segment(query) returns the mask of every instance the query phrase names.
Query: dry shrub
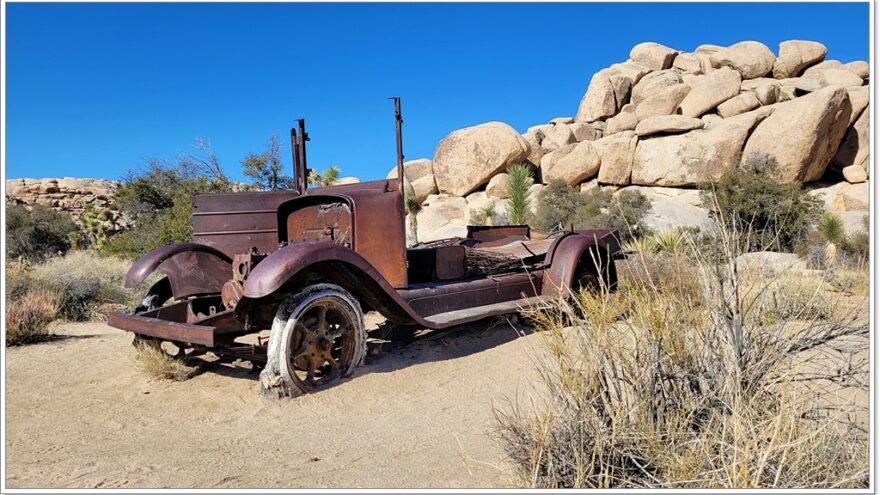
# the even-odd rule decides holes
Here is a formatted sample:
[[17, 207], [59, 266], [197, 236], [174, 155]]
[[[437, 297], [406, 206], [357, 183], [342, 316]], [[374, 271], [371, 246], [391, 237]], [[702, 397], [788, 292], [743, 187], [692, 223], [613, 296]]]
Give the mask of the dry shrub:
[[189, 379], [198, 373], [199, 368], [194, 366], [190, 366], [188, 359], [175, 357], [170, 355], [158, 345], [152, 342], [140, 340], [135, 342], [136, 355], [135, 356], [136, 361], [142, 369], [149, 377], [160, 380], [185, 381]]
[[5, 337], [7, 345], [13, 346], [42, 341], [50, 335], [48, 325], [57, 317], [59, 306], [57, 298], [49, 293], [39, 291], [27, 293], [24, 297], [13, 300], [7, 305], [5, 315], [6, 333]]
[[[819, 312], [813, 301], [825, 295], [826, 284], [788, 278], [789, 274], [758, 279], [738, 271], [734, 259], [750, 245], [747, 233], [721, 228], [714, 249], [698, 249], [693, 243], [680, 254], [655, 256], [643, 253], [623, 266], [619, 292], [587, 293], [538, 308], [528, 315], [536, 324], [544, 348], [534, 356], [543, 391], [528, 411], [519, 406], [496, 410], [499, 440], [523, 484], [537, 488], [622, 488], [768, 488], [864, 488], [868, 486], [867, 400], [842, 400], [841, 390], [863, 395], [867, 393], [867, 363], [853, 357], [867, 345], [868, 326], [864, 316], [865, 300], [856, 313], [839, 314], [839, 301], [833, 298]], [[778, 296], [774, 305], [761, 304], [773, 295]], [[790, 299], [780, 303], [779, 295]]]
[[139, 289], [125, 289], [123, 285], [125, 275], [130, 266], [129, 262], [118, 258], [97, 256], [93, 251], [74, 251], [62, 257], [52, 258], [43, 263], [36, 264], [20, 263], [11, 263], [7, 265], [7, 297], [12, 301], [36, 290], [57, 295], [59, 306], [59, 316], [72, 321], [83, 321], [91, 319], [101, 319], [105, 316], [98, 309], [101, 305], [112, 304], [132, 307], [137, 304]]

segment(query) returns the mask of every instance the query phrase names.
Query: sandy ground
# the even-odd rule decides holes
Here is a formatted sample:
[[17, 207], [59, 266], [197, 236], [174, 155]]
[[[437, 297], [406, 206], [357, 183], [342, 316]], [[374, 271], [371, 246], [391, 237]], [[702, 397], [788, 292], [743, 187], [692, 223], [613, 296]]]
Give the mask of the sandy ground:
[[[247, 363], [234, 367], [215, 365], [187, 382], [151, 381], [136, 364], [130, 335], [100, 323], [66, 324], [53, 329], [62, 339], [6, 350], [6, 486], [11, 488], [308, 487], [514, 487], [511, 472], [491, 434], [494, 428], [493, 404], [505, 408], [509, 400], [525, 400], [534, 393], [535, 373], [529, 355], [540, 350], [540, 336], [502, 321], [465, 326], [453, 334], [372, 355], [352, 378], [322, 392], [279, 402], [260, 399], [256, 374]], [[853, 418], [866, 425], [868, 396], [862, 391], [842, 390], [831, 382], [823, 395], [828, 403], [857, 405]], [[867, 377], [868, 339], [854, 338], [837, 342], [836, 347], [851, 353]], [[815, 372], [829, 372], [834, 358], [819, 352], [804, 356]]]
[[493, 405], [529, 393], [532, 368], [527, 354], [537, 341], [535, 334], [522, 337], [509, 325], [473, 325], [440, 340], [420, 342], [374, 356], [348, 380], [328, 390], [279, 403], [260, 399], [256, 373], [242, 365], [236, 368], [216, 366], [184, 383], [152, 381], [137, 368], [130, 335], [100, 323], [64, 324], [55, 329], [64, 339], [6, 350], [6, 486], [11, 488], [72, 487], [498, 487], [511, 486], [509, 471], [504, 468], [501, 452], [489, 434], [493, 429]]

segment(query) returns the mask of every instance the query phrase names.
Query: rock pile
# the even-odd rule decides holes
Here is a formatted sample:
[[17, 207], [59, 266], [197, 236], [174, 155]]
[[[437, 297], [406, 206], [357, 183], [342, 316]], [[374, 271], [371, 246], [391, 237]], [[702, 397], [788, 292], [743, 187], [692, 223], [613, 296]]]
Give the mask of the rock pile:
[[[418, 240], [424, 242], [452, 236], [463, 236], [470, 217], [490, 213], [495, 223], [507, 221], [506, 169], [515, 162], [533, 166], [536, 182], [529, 190], [533, 207], [543, 186], [555, 178], [581, 188], [639, 189], [652, 201], [653, 209], [646, 223], [653, 228], [709, 225], [708, 212], [701, 207], [696, 187], [754, 160], [773, 160], [777, 165], [777, 181], [805, 183], [825, 200], [826, 209], [840, 216], [849, 230], [861, 228], [861, 218], [868, 213], [869, 177], [869, 66], [864, 60], [847, 63], [826, 59], [827, 47], [812, 41], [791, 40], [780, 43], [777, 54], [759, 42], [745, 41], [729, 46], [701, 45], [692, 52], [684, 52], [655, 43], [642, 43], [633, 47], [627, 60], [594, 73], [573, 117], [559, 117], [527, 129], [523, 134], [503, 122], [489, 122], [453, 131], [440, 141], [432, 158], [405, 162], [406, 190], [423, 206], [418, 218]], [[117, 184], [103, 179], [33, 179], [7, 180], [7, 201], [25, 204], [41, 204], [69, 212], [76, 221], [88, 203], [106, 209]], [[124, 229], [126, 221], [113, 212], [112, 230]], [[342, 178], [339, 183], [357, 182], [357, 178]], [[393, 168], [387, 177], [397, 176]]]
[[827, 48], [819, 42], [791, 40], [779, 44], [778, 55], [762, 43], [747, 40], [727, 47], [704, 45], [686, 53], [655, 43], [641, 43], [630, 50], [629, 59], [594, 73], [573, 118], [562, 117], [528, 128], [523, 135], [504, 123], [491, 122], [454, 131], [441, 140], [432, 159], [407, 163], [407, 178], [423, 208], [419, 216], [419, 241], [463, 234], [469, 212], [495, 201], [499, 219], [505, 215], [505, 189], [499, 176], [513, 163], [524, 162], [532, 165], [539, 183], [531, 187], [533, 195], [552, 179], [562, 179], [574, 187], [663, 188], [660, 194], [648, 194], [667, 216], [655, 218], [658, 226], [699, 225], [707, 220], [690, 191], [670, 188], [694, 188], [754, 160], [776, 162], [776, 179], [782, 182], [813, 183], [844, 178], [842, 184], [815, 186], [832, 211], [853, 216], [867, 214], [869, 92], [867, 63], [826, 60]]
[[112, 209], [112, 199], [119, 184], [115, 181], [100, 179], [63, 178], [59, 179], [26, 179], [13, 179], [5, 181], [7, 203], [26, 205], [41, 205], [69, 214], [75, 223], [81, 225], [80, 218], [84, 210], [90, 205], [95, 208], [109, 210], [110, 218], [104, 222], [109, 232], [116, 232], [130, 227], [130, 222], [117, 211]]

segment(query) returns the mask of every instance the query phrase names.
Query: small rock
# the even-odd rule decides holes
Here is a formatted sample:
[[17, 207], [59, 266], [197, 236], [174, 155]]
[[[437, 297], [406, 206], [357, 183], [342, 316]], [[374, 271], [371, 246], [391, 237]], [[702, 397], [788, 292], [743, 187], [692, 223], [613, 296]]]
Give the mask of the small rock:
[[811, 41], [793, 40], [784, 41], [779, 44], [779, 56], [773, 66], [773, 76], [778, 79], [794, 77], [798, 76], [803, 69], [809, 66], [822, 61], [827, 53], [827, 48], [820, 43]]
[[649, 42], [644, 42], [633, 47], [630, 53], [630, 59], [652, 70], [661, 70], [670, 68], [678, 52], [675, 50], [657, 43]]
[[705, 77], [685, 96], [680, 105], [682, 115], [690, 117], [698, 117], [714, 108], [719, 104], [739, 94], [741, 81], [740, 73], [731, 69], [724, 68], [715, 71]]
[[861, 183], [867, 181], [867, 173], [861, 166], [857, 165], [851, 165], [842, 169], [842, 173], [846, 181], [852, 184]]
[[634, 113], [621, 113], [607, 120], [606, 123], [605, 135], [609, 136], [623, 131], [635, 129], [638, 123], [638, 119]]
[[696, 129], [701, 129], [704, 125], [703, 121], [698, 118], [687, 117], [682, 115], [667, 115], [651, 117], [641, 121], [635, 128], [635, 133], [641, 137], [659, 133], [678, 133], [685, 132]]
[[666, 70], [651, 73], [645, 76], [632, 88], [631, 101], [634, 105], [638, 106], [642, 101], [661, 92], [664, 88], [682, 83], [682, 77], [674, 71], [670, 70]]
[[847, 70], [858, 76], [863, 80], [868, 79], [870, 75], [870, 71], [869, 64], [864, 61], [855, 61], [843, 65], [842, 68]]
[[718, 105], [717, 112], [722, 118], [727, 118], [755, 109], [761, 105], [755, 94], [749, 92], [738, 95]]
[[714, 68], [729, 67], [738, 71], [743, 79], [750, 79], [764, 76], [772, 71], [776, 58], [768, 47], [761, 43], [753, 41], [744, 41], [713, 53], [710, 58]]
[[541, 172], [543, 180], [546, 184], [555, 179], [561, 179], [573, 186], [596, 175], [600, 166], [600, 157], [589, 140], [578, 143], [568, 145], [544, 156], [541, 163]]

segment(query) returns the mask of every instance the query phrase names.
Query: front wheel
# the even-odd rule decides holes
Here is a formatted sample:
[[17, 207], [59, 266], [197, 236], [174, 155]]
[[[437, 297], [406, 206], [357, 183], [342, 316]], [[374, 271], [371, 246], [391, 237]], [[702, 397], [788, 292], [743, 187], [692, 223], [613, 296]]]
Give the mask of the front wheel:
[[363, 362], [367, 347], [366, 343], [367, 337], [360, 306], [354, 297], [340, 287], [330, 284], [316, 284], [288, 297], [279, 307], [273, 322], [267, 353], [267, 363], [260, 376], [261, 393], [265, 397], [272, 398], [291, 397], [328, 387], [353, 373], [354, 369]]

